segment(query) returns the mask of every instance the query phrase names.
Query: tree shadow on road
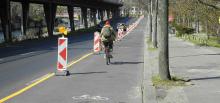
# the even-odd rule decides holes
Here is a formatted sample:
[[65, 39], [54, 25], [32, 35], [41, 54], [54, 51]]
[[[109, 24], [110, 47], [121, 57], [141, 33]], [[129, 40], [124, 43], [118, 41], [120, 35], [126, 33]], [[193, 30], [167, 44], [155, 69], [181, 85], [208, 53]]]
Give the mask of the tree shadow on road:
[[140, 64], [145, 62], [113, 62], [110, 64], [114, 65], [118, 65], [131, 64]]
[[70, 73], [70, 75], [85, 75], [98, 74], [109, 73], [106, 71], [102, 71], [100, 72], [88, 72], [76, 73]]

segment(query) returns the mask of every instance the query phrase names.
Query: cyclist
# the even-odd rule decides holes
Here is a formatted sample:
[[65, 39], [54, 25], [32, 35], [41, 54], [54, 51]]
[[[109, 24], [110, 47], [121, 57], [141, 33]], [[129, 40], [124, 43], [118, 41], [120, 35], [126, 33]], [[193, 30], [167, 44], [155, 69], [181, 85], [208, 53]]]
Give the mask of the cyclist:
[[[111, 27], [110, 23], [111, 22], [107, 20], [105, 23], [104, 27], [102, 28], [100, 36], [101, 36], [101, 40], [106, 48], [108, 45], [111, 52], [113, 49], [113, 41], [115, 41], [116, 35], [116, 34], [113, 28]], [[112, 55], [109, 56], [112, 57]]]

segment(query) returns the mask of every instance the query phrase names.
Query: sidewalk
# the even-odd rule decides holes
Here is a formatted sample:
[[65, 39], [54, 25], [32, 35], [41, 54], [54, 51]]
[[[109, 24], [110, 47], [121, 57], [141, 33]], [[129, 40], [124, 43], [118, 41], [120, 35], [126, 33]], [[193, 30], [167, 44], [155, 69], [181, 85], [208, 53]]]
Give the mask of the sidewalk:
[[190, 86], [186, 86], [183, 90], [185, 93], [189, 103], [219, 103], [220, 98], [220, 61], [220, 49], [215, 48], [215, 49], [205, 47], [201, 47], [193, 45], [190, 43], [184, 42], [173, 37], [172, 36], [170, 43], [170, 68], [172, 72], [172, 74], [177, 75], [184, 77], [189, 78], [194, 85]]
[[115, 44], [114, 49], [112, 62], [109, 66], [105, 64], [105, 60], [103, 54], [97, 55], [93, 55], [85, 59], [74, 65], [69, 68], [71, 75], [67, 77], [57, 76], [53, 77], [46, 81], [15, 97], [5, 103], [142, 103], [142, 94], [141, 90], [142, 82], [142, 75], [144, 62], [143, 58], [144, 40], [144, 35], [143, 28], [145, 25], [144, 21], [139, 24], [136, 29], [135, 29], [129, 34], [119, 42]]
[[[220, 62], [219, 64], [220, 58], [220, 49], [218, 48], [206, 47], [201, 47], [182, 40], [175, 37], [170, 37], [170, 43], [169, 41], [170, 47], [170, 67], [171, 75], [179, 77], [187, 78], [191, 80], [190, 85], [182, 87], [174, 87], [165, 91], [160, 89], [156, 89], [156, 94], [157, 102], [160, 103], [219, 103], [220, 91]], [[159, 74], [158, 73], [158, 59], [155, 60], [155, 58], [158, 58], [158, 51], [150, 52], [149, 50], [148, 52], [152, 61], [152, 65], [149, 65], [149, 68], [153, 68], [153, 75]]]

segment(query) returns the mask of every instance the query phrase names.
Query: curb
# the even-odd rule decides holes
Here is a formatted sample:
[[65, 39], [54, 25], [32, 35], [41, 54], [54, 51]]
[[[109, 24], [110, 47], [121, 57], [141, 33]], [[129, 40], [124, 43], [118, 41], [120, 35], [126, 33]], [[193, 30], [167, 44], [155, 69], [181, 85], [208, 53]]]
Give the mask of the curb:
[[148, 48], [148, 44], [146, 43], [147, 39], [147, 36], [145, 36], [144, 51], [144, 67], [143, 72], [144, 70], [143, 75], [142, 89], [142, 93], [143, 103], [157, 103], [156, 96], [156, 91], [155, 87], [154, 87], [151, 79], [153, 75], [153, 73], [152, 75], [153, 71], [151, 67], [150, 66], [150, 62], [149, 64], [150, 58], [148, 58], [149, 56], [149, 52], [147, 48]]

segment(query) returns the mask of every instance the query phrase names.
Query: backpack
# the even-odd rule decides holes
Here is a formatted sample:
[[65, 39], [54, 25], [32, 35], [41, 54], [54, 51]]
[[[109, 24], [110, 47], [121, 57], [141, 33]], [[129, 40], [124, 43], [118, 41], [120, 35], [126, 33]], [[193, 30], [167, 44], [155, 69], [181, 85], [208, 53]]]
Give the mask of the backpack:
[[106, 38], [110, 38], [112, 33], [110, 27], [104, 27], [102, 32], [104, 37]]

